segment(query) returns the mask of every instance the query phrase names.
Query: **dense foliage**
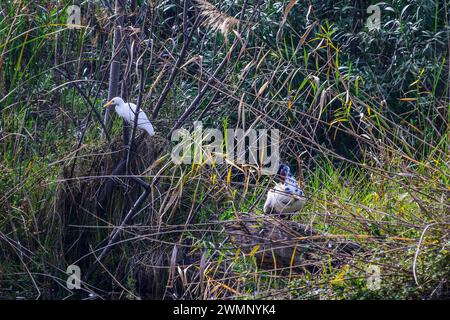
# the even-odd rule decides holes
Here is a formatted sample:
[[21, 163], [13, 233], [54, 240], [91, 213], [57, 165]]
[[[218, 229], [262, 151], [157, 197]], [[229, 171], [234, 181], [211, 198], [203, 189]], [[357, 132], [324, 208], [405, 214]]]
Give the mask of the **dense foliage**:
[[[450, 183], [450, 63], [450, 1], [396, 0], [389, 2], [341, 0], [280, 1], [130, 0], [81, 2], [81, 26], [67, 26], [71, 1], [0, 0], [0, 298], [107, 298], [118, 299], [157, 298], [190, 298], [383, 299], [437, 299], [450, 297], [449, 209]], [[281, 161], [290, 164], [296, 176], [300, 176], [307, 196], [307, 206], [293, 219], [334, 237], [353, 240], [364, 250], [340, 266], [323, 259], [320, 271], [284, 272], [259, 268], [255, 258], [258, 245], [247, 254], [229, 243], [224, 224], [244, 218], [251, 212], [261, 215], [264, 198], [273, 181], [255, 166], [245, 166], [230, 159], [224, 164], [175, 165], [170, 157], [172, 131], [179, 128], [191, 130], [198, 119], [208, 128], [279, 129]], [[139, 105], [150, 117], [158, 134], [150, 140], [139, 132], [132, 136], [132, 148], [125, 148], [130, 130], [117, 116], [108, 121], [101, 106], [111, 91]], [[81, 267], [83, 281], [82, 290], [67, 289], [67, 266], [74, 264]], [[367, 269], [378, 265], [381, 277], [380, 288], [370, 288]], [[380, 29], [368, 28], [370, 4], [380, 10]], [[116, 60], [120, 82], [114, 81], [110, 71]], [[117, 232], [119, 241], [110, 245], [113, 232]], [[131, 211], [133, 218], [125, 224], [124, 219]]]

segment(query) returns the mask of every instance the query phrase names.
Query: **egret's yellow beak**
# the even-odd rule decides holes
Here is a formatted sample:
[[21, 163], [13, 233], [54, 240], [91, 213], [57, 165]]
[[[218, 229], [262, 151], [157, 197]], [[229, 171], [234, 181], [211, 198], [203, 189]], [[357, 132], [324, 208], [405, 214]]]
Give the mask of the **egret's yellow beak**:
[[107, 102], [103, 107], [105, 108], [111, 106], [113, 103], [112, 99], [111, 101]]

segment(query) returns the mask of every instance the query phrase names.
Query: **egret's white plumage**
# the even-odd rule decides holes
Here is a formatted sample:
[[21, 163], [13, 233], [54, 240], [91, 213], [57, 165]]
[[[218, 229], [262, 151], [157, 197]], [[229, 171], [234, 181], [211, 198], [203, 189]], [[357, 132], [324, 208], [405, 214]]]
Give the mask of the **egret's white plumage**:
[[[123, 101], [123, 99], [119, 97], [115, 97], [104, 106], [107, 107], [114, 105], [116, 113], [127, 122], [133, 126], [134, 125], [137, 106], [135, 104]], [[139, 110], [138, 120], [137, 125], [138, 128], [144, 130], [151, 136], [155, 135], [154, 129], [149, 119], [143, 110]]]
[[297, 181], [290, 173], [289, 167], [285, 165], [281, 165], [279, 171], [283, 180], [283, 183], [277, 183], [274, 188], [270, 189], [267, 195], [267, 198], [264, 207], [264, 213], [277, 213], [281, 214], [290, 213], [295, 213], [302, 209], [305, 203], [306, 198], [303, 192], [300, 188]]

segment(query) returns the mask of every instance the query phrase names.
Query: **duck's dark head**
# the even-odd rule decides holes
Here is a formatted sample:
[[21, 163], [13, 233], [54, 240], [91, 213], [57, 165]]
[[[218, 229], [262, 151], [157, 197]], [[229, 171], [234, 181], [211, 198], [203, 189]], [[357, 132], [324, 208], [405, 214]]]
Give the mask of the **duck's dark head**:
[[284, 182], [287, 176], [289, 176], [290, 172], [290, 170], [289, 166], [285, 165], [286, 164], [281, 164], [278, 170], [277, 175], [280, 176], [282, 181]]

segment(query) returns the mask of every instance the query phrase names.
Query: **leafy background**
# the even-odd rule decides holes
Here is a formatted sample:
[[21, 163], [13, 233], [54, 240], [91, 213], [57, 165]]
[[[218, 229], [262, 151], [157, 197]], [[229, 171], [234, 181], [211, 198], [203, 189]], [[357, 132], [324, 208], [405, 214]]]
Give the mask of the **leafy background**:
[[[82, 28], [69, 28], [66, 24], [70, 1], [0, 0], [0, 169], [0, 299], [48, 299], [79, 298], [138, 299], [142, 298], [243, 299], [441, 299], [449, 297], [449, 196], [450, 192], [449, 145], [450, 50], [448, 1], [261, 1], [94, 1], [79, 2], [82, 12]], [[342, 265], [332, 265], [330, 256], [322, 260], [319, 272], [284, 273], [259, 267], [252, 250], [246, 253], [232, 246], [223, 225], [262, 212], [264, 197], [274, 181], [255, 168], [232, 163], [175, 166], [170, 160], [170, 132], [180, 127], [191, 129], [196, 119], [211, 128], [274, 128], [280, 130], [282, 161], [289, 164], [301, 181], [308, 198], [306, 208], [292, 219], [330, 235], [338, 235], [358, 243], [364, 250]], [[115, 47], [120, 68], [119, 82], [113, 83], [122, 97], [139, 104], [150, 116], [158, 134], [150, 140], [138, 133], [128, 174], [116, 175], [114, 170], [127, 153], [122, 132], [127, 132], [120, 119], [113, 117], [106, 137], [102, 129], [104, 119], [101, 108], [111, 85], [109, 72]], [[103, 256], [110, 234], [119, 226], [143, 191], [136, 178], [152, 186], [131, 224], [124, 226], [114, 247]], [[81, 291], [66, 289], [66, 267], [71, 264], [79, 265], [85, 277]], [[368, 31], [366, 8], [376, 3], [381, 11], [381, 29]], [[380, 266], [382, 282], [378, 291], [367, 287], [367, 267]], [[114, 46], [114, 26], [122, 33]], [[124, 10], [114, 15], [115, 5]]]

